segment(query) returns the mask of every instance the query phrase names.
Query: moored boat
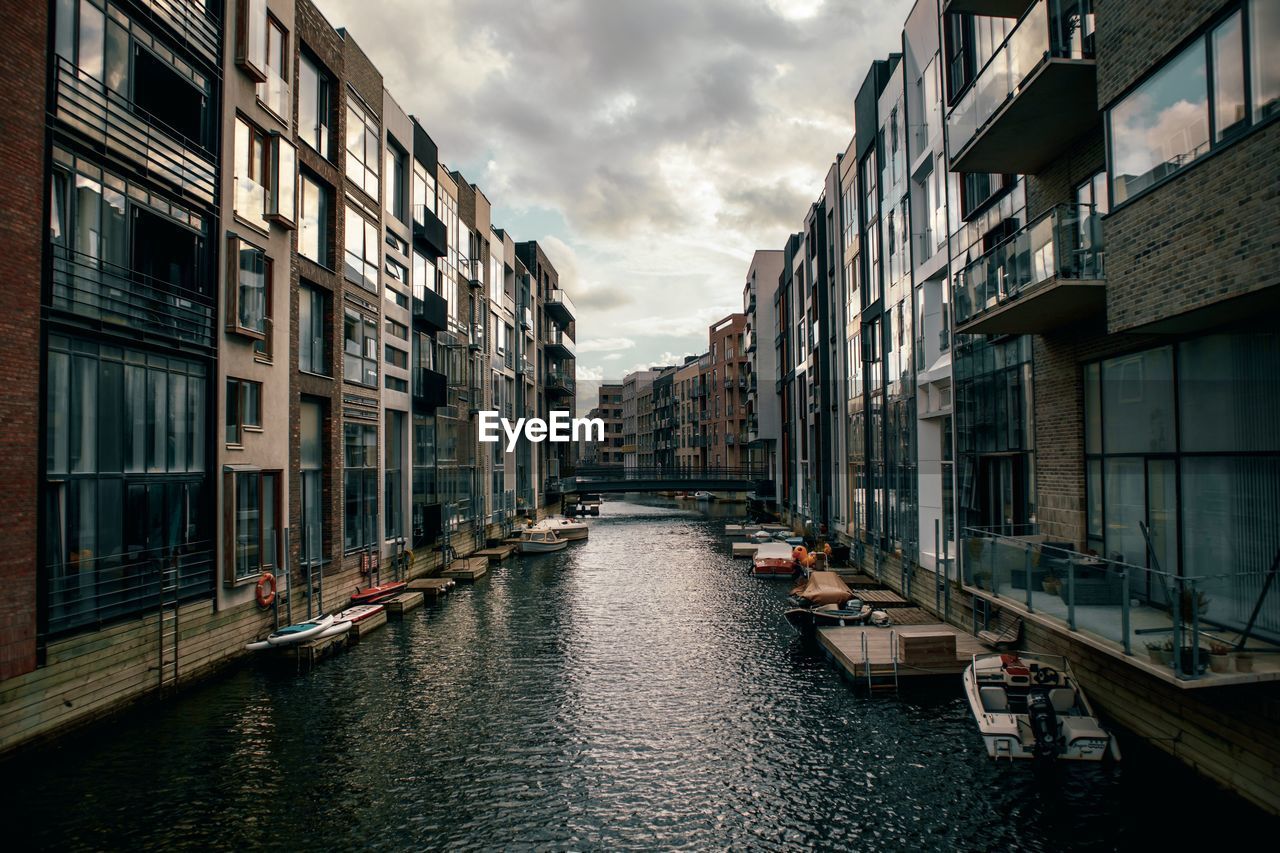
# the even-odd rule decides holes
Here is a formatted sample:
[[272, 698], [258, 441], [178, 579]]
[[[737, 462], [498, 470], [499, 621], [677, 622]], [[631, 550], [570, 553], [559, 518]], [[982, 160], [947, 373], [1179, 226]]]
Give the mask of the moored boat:
[[253, 650], [260, 650], [272, 647], [280, 647], [292, 645], [314, 639], [333, 625], [335, 618], [331, 615], [318, 617], [299, 623], [283, 627], [272, 633], [264, 640], [248, 644], [246, 648]]
[[559, 538], [569, 541], [584, 540], [588, 538], [589, 532], [589, 526], [584, 522], [566, 518], [559, 518], [554, 517], [543, 519], [528, 529], [535, 530], [553, 530]]
[[693, 499], [702, 502], [710, 502], [716, 500], [716, 496], [712, 493], [707, 491], [699, 490], [692, 495]]
[[407, 582], [400, 581], [380, 584], [357, 590], [351, 597], [352, 605], [378, 603], [392, 596], [404, 591], [407, 587]]
[[797, 570], [797, 565], [793, 556], [791, 546], [781, 543], [768, 542], [759, 545], [753, 557], [753, 575], [760, 577], [782, 577], [789, 578], [793, 576]]
[[523, 532], [519, 545], [520, 553], [529, 554], [547, 553], [564, 549], [568, 546], [568, 541], [558, 536], [554, 530], [546, 529], [530, 529]]
[[348, 608], [334, 615], [336, 620], [341, 621], [348, 621], [353, 624], [358, 624], [375, 615], [385, 609], [383, 604], [360, 604]]
[[985, 742], [989, 757], [1015, 759], [1055, 759], [1100, 761], [1109, 754], [1119, 761], [1119, 748], [1114, 736], [1102, 727], [1064, 657], [1033, 652], [1010, 652], [975, 655], [963, 678], [965, 693]]

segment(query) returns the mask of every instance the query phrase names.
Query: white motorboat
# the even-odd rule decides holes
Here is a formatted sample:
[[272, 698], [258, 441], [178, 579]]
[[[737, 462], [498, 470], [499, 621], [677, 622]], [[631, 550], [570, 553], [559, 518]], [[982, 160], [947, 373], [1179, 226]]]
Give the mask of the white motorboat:
[[1061, 759], [1099, 762], [1108, 754], [1118, 761], [1121, 756], [1115, 737], [1102, 727], [1064, 657], [1031, 652], [976, 654], [963, 676], [965, 692], [991, 758], [1016, 759]]
[[779, 577], [790, 578], [796, 573], [797, 565], [791, 546], [784, 543], [765, 542], [758, 546], [753, 557], [753, 574], [758, 577]]
[[696, 492], [692, 495], [694, 500], [707, 502], [716, 500], [715, 496], [710, 492], [701, 490]]
[[568, 546], [568, 541], [558, 536], [554, 530], [548, 529], [535, 529], [524, 530], [519, 545], [521, 553], [532, 554], [547, 553], [564, 549]]
[[587, 540], [589, 533], [589, 527], [585, 522], [567, 518], [553, 517], [538, 521], [530, 530], [553, 530], [562, 539], [570, 541], [581, 540]]

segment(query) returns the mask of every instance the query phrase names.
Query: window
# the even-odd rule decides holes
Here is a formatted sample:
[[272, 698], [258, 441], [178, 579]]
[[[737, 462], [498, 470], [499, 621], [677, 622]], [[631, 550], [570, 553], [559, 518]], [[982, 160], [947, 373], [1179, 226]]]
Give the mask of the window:
[[384, 378], [384, 384], [386, 389], [394, 392], [403, 393], [408, 393], [409, 389], [409, 385], [407, 380], [397, 377], [386, 375]]
[[435, 420], [430, 416], [415, 414], [413, 418], [412, 481], [413, 540], [412, 547], [416, 548], [435, 538], [439, 533], [439, 517], [437, 512], [433, 525], [428, 522], [427, 506], [438, 502], [436, 490]]
[[264, 230], [269, 229], [265, 216], [268, 207], [266, 186], [269, 180], [268, 165], [269, 159], [267, 134], [238, 115], [235, 120], [234, 141], [234, 208], [236, 216]]
[[263, 251], [233, 235], [228, 238], [227, 329], [229, 333], [243, 335], [264, 342], [266, 355], [270, 353], [269, 340], [271, 329], [271, 294], [272, 262]]
[[425, 165], [415, 159], [413, 163], [412, 190], [413, 217], [416, 224], [425, 224], [427, 211], [435, 212], [436, 186], [434, 177], [428, 170]]
[[324, 513], [322, 508], [323, 482], [323, 411], [321, 402], [303, 399], [300, 408], [300, 450], [301, 512], [302, 535], [300, 543], [302, 564], [318, 565], [323, 557], [323, 525]]
[[409, 189], [406, 179], [406, 163], [408, 158], [406, 152], [389, 139], [386, 154], [386, 167], [387, 195], [385, 203], [386, 210], [399, 220], [407, 224], [409, 220], [407, 197]]
[[243, 441], [243, 434], [246, 429], [260, 431], [262, 427], [261, 402], [261, 383], [242, 379], [228, 378], [226, 384], [226, 444], [231, 445], [241, 445]]
[[1275, 46], [1280, 43], [1280, 5], [1268, 0], [1252, 0], [1248, 8], [1249, 16], [1252, 100], [1255, 121], [1264, 121], [1280, 112], [1280, 52], [1275, 51]]
[[378, 289], [378, 274], [380, 249], [377, 226], [367, 221], [357, 209], [348, 204], [346, 208], [345, 244], [345, 258], [344, 271], [346, 278], [375, 293]]
[[991, 202], [1013, 183], [1005, 175], [992, 173], [964, 173], [961, 177], [961, 195], [960, 204], [962, 217], [967, 220], [989, 207]]
[[228, 557], [225, 573], [225, 582], [230, 585], [255, 578], [263, 572], [275, 572], [279, 569], [281, 536], [280, 489], [281, 475], [280, 471], [241, 471], [227, 473], [225, 477], [224, 496], [227, 518], [226, 531], [234, 539], [225, 550]]
[[315, 285], [304, 283], [299, 287], [299, 370], [326, 376], [330, 375], [328, 342], [330, 322], [329, 294]]
[[375, 425], [345, 423], [344, 428], [344, 548], [347, 552], [376, 545], [378, 467], [377, 452], [377, 429]]
[[404, 434], [405, 422], [405, 413], [389, 410], [386, 413], [385, 436], [385, 496], [384, 500], [385, 516], [385, 538], [391, 540], [404, 536], [403, 499], [404, 481], [403, 477], [405, 438]]
[[346, 159], [347, 177], [375, 200], [379, 199], [379, 168], [380, 160], [379, 149], [380, 131], [375, 117], [367, 111], [354, 95], [349, 95], [347, 101]]
[[409, 284], [409, 271], [404, 265], [389, 257], [385, 259], [385, 270], [392, 279], [407, 287]]
[[266, 24], [266, 59], [265, 72], [266, 80], [257, 84], [256, 89], [257, 98], [264, 107], [288, 125], [289, 118], [288, 49], [288, 34], [282, 24], [273, 17], [268, 16]]
[[385, 353], [385, 358], [388, 364], [403, 369], [408, 369], [408, 353], [404, 350], [386, 343], [384, 347]]
[[345, 312], [344, 333], [344, 379], [349, 382], [377, 388], [378, 378], [378, 356], [377, 321], [348, 308]]
[[330, 254], [331, 232], [330, 189], [310, 174], [304, 172], [301, 177], [302, 191], [299, 218], [298, 252], [304, 257], [327, 268], [331, 267]]
[[407, 326], [388, 317], [385, 320], [385, 330], [388, 336], [394, 337], [403, 341], [408, 341], [408, 330]]
[[[1109, 110], [1111, 201], [1120, 204], [1191, 163], [1217, 145], [1228, 144], [1255, 123], [1267, 119], [1276, 112], [1280, 87], [1280, 61], [1272, 48], [1280, 31], [1280, 12], [1272, 1], [1252, 0], [1188, 46]], [[1247, 57], [1244, 35], [1249, 32]]]
[[265, 82], [268, 78], [268, 35], [267, 31], [268, 19], [266, 0], [237, 0], [236, 59], [237, 65], [252, 79], [257, 82]]
[[334, 160], [333, 130], [338, 126], [335, 120], [331, 78], [316, 60], [303, 50], [300, 54], [297, 134], [302, 140], [327, 160]]
[[282, 134], [273, 133], [270, 138], [270, 156], [268, 180], [268, 194], [266, 208], [266, 218], [289, 229], [294, 227], [296, 220], [295, 200], [296, 196], [296, 149]]

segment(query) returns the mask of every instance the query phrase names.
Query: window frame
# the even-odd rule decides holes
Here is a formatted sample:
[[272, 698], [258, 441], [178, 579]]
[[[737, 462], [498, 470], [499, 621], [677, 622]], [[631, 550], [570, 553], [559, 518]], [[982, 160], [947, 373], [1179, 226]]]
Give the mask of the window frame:
[[[235, 34], [236, 51], [235, 56], [236, 65], [251, 79], [256, 83], [264, 83], [267, 79], [267, 25], [269, 14], [267, 7], [267, 0], [237, 0], [236, 9], [237, 20]], [[255, 32], [255, 23], [260, 31]]]
[[[330, 342], [332, 327], [332, 294], [324, 288], [305, 279], [299, 283], [299, 316], [298, 349], [299, 355], [298, 368], [301, 373], [332, 378], [332, 350]], [[312, 300], [309, 308], [314, 324], [316, 296], [318, 299], [320, 311], [319, 327], [322, 333], [319, 337], [320, 357], [320, 365], [324, 368], [323, 372], [315, 369], [314, 350], [315, 335], [305, 335], [306, 343], [304, 348], [304, 330], [302, 320], [302, 304], [304, 299]], [[310, 367], [304, 367], [302, 356], [304, 349], [309, 353]]]
[[[378, 388], [380, 374], [379, 325], [377, 320], [350, 306], [344, 306], [343, 381], [368, 388]], [[350, 340], [347, 336], [348, 320], [354, 318], [362, 332], [359, 342], [361, 349], [360, 354], [348, 352], [348, 344]], [[356, 379], [347, 374], [347, 358], [358, 359], [362, 362], [361, 379]], [[364, 381], [372, 364], [372, 382]], [[370, 339], [372, 342], [372, 355], [368, 355]], [[369, 334], [370, 328], [373, 333], [371, 338]]]
[[[297, 255], [329, 271], [333, 271], [333, 257], [335, 224], [334, 219], [334, 195], [333, 188], [318, 176], [308, 170], [300, 170], [298, 178], [299, 201], [297, 215], [298, 243]], [[321, 209], [315, 218], [317, 230], [317, 258], [304, 252], [303, 242], [307, 229], [308, 218], [306, 206], [307, 190], [308, 185], [314, 186], [318, 191], [318, 198], [321, 202]]]
[[[232, 588], [252, 583], [264, 572], [275, 574], [282, 568], [283, 548], [282, 525], [282, 489], [283, 473], [280, 469], [256, 470], [225, 471], [223, 477], [224, 543], [223, 586]], [[239, 514], [239, 481], [241, 477], [256, 478], [258, 482], [257, 531], [257, 566], [242, 575], [238, 570], [240, 521]], [[268, 492], [267, 478], [271, 479], [270, 487], [272, 511], [270, 519], [263, 508]], [[269, 528], [273, 534], [271, 549], [266, 548], [265, 535]]]
[[[274, 263], [266, 251], [235, 234], [228, 234], [227, 240], [226, 319], [226, 333], [248, 338], [263, 344], [260, 349], [255, 345], [261, 355], [271, 357], [271, 341], [273, 328], [272, 305], [274, 292], [273, 285]], [[260, 330], [241, 324], [241, 258], [246, 251], [257, 254], [262, 259], [264, 284], [263, 293], [263, 328]]]
[[[263, 433], [264, 429], [262, 413], [262, 382], [229, 376], [227, 376], [224, 387], [225, 423], [224, 442], [227, 447], [244, 447], [244, 433], [249, 432]], [[249, 394], [254, 398], [253, 407], [256, 412], [257, 423], [246, 421], [246, 413]], [[231, 437], [230, 430], [234, 427], [236, 437]]]

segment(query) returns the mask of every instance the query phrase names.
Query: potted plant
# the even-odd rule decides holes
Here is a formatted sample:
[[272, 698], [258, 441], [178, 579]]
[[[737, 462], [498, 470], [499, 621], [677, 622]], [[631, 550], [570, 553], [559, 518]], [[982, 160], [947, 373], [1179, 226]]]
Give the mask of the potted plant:
[[1216, 641], [1210, 642], [1210, 670], [1219, 673], [1230, 672], [1230, 647], [1223, 643]]
[[1173, 647], [1171, 639], [1148, 641], [1144, 644], [1151, 660], [1155, 665], [1168, 667], [1171, 664]]
[[1237, 651], [1234, 656], [1235, 658], [1235, 665], [1236, 671], [1244, 673], [1253, 671], [1253, 653], [1245, 651]]

